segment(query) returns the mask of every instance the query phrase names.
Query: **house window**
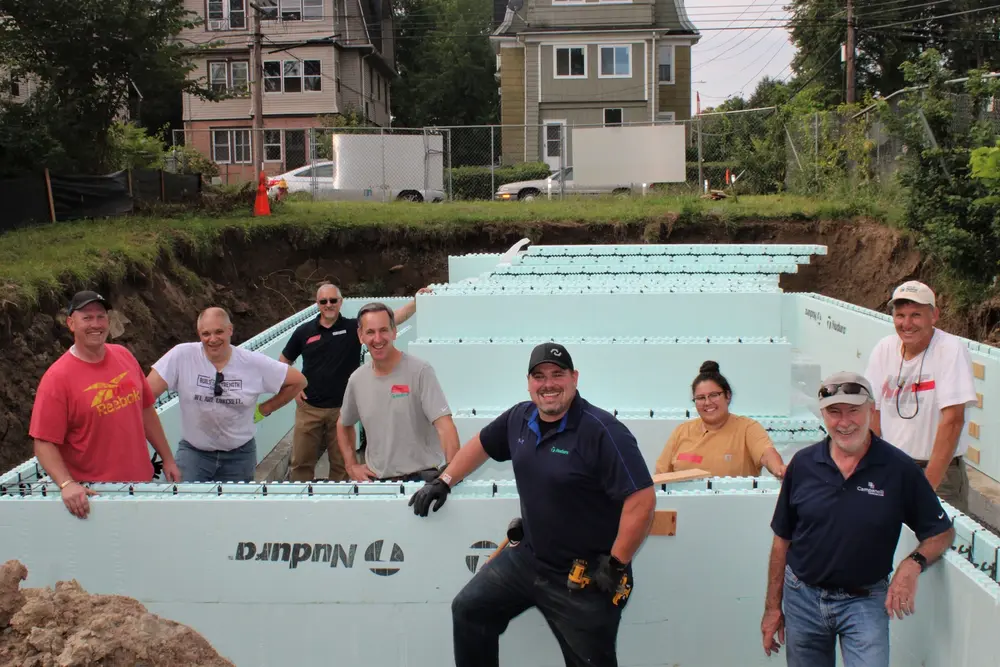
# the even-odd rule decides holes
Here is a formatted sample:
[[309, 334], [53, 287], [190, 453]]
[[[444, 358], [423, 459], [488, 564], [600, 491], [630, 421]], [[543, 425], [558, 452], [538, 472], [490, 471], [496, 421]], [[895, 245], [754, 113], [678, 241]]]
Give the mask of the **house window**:
[[676, 116], [675, 112], [671, 111], [661, 111], [656, 114], [656, 123], [668, 123], [673, 124], [676, 120]]
[[208, 0], [207, 8], [208, 12], [208, 30], [219, 30], [242, 29], [246, 28], [246, 13], [245, 0]]
[[658, 81], [662, 84], [674, 84], [674, 45], [661, 45], [658, 49]]
[[613, 46], [599, 46], [600, 62], [599, 77], [604, 78], [626, 78], [631, 77], [631, 45], [617, 45]]
[[568, 47], [554, 47], [555, 55], [555, 78], [586, 78], [587, 74], [586, 53], [586, 46], [570, 46]]
[[604, 126], [620, 126], [623, 122], [623, 108], [604, 108]]
[[302, 19], [302, 0], [281, 0], [280, 5], [280, 16], [282, 21], [298, 21]]
[[229, 130], [212, 130], [212, 160], [218, 163], [251, 163], [250, 129], [231, 129]]
[[279, 13], [279, 4], [278, 0], [258, 0], [257, 5], [260, 9], [260, 15], [262, 20], [277, 20]]
[[296, 93], [304, 91], [313, 92], [322, 90], [322, 73], [321, 60], [287, 60], [283, 61], [264, 61], [264, 92], [273, 92]]
[[303, 0], [303, 20], [323, 20], [323, 0]]
[[211, 61], [209, 65], [209, 77], [210, 89], [214, 92], [223, 94], [230, 93], [237, 95], [244, 95], [249, 93], [249, 61], [241, 61], [228, 62], [222, 61]]
[[264, 130], [263, 134], [264, 148], [264, 157], [265, 161], [280, 162], [282, 158], [281, 130]]
[[9, 88], [10, 94], [14, 97], [20, 97], [20, 83], [17, 78], [11, 77], [9, 84]]

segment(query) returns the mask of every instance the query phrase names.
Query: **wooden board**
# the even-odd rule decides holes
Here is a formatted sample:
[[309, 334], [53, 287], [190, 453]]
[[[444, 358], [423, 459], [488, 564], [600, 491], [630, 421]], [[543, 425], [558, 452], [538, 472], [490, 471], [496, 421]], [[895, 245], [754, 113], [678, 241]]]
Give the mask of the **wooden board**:
[[655, 536], [672, 536], [676, 534], [676, 511], [672, 510], [655, 510], [651, 529], [649, 534]]
[[972, 362], [974, 377], [981, 380], [985, 379], [985, 368], [983, 364], [976, 362]]
[[979, 393], [976, 394], [977, 398], [977, 401], [976, 406], [980, 409], [984, 408], [983, 407], [983, 395]]
[[980, 463], [980, 450], [970, 447], [969, 447], [965, 456], [968, 460], [977, 465], [981, 464]]
[[969, 422], [968, 431], [970, 436], [976, 439], [980, 439], [980, 425], [975, 422]]
[[709, 472], [699, 469], [689, 470], [657, 474], [652, 477], [654, 484], [668, 484], [676, 482], [688, 481], [712, 477]]

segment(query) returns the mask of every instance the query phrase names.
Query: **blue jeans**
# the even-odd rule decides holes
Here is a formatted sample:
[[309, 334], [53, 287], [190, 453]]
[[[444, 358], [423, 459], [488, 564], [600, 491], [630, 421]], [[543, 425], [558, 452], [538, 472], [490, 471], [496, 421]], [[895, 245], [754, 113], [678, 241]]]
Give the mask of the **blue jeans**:
[[783, 590], [783, 601], [787, 662], [788, 667], [835, 667], [836, 642], [839, 637], [844, 667], [889, 667], [889, 616], [884, 607], [888, 588], [888, 579], [864, 588], [870, 592], [865, 598], [842, 591], [831, 591], [815, 587], [802, 582], [786, 565]]
[[488, 562], [456, 596], [452, 604], [455, 667], [497, 667], [499, 663], [499, 637], [506, 629], [510, 621], [531, 607], [537, 607], [557, 639], [567, 666], [617, 667], [616, 642], [621, 613], [627, 601], [617, 607], [611, 602], [612, 597], [591, 586], [582, 590], [569, 591], [566, 579], [538, 573], [532, 556], [518, 546], [506, 548]]
[[241, 481], [250, 482], [254, 481], [257, 462], [256, 443], [254, 437], [248, 442], [236, 449], [229, 451], [205, 451], [196, 448], [184, 439], [179, 441], [175, 459], [181, 473], [183, 482], [212, 482]]

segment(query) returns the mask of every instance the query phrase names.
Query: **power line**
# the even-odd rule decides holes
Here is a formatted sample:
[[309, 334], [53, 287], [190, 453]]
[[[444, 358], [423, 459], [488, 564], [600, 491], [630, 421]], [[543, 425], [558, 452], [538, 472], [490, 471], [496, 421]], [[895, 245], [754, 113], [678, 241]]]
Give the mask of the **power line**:
[[918, 19], [908, 20], [885, 24], [877, 25], [867, 29], [873, 30], [902, 25], [910, 25], [916, 23], [923, 23], [935, 21], [940, 19], [998, 9], [1000, 9], [1000, 4], [977, 8], [957, 12]]

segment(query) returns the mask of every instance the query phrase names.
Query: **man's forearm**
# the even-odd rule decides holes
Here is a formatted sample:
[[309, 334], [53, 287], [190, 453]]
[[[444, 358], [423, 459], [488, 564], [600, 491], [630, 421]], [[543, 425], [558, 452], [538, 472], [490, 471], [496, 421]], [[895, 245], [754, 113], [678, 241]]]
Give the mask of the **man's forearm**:
[[394, 311], [394, 319], [397, 326], [408, 320], [415, 313], [416, 307], [416, 297]]
[[57, 484], [61, 485], [64, 482], [72, 479], [59, 451], [58, 446], [53, 443], [44, 440], [34, 439], [34, 452], [36, 457], [48, 476]]
[[927, 559], [928, 565], [934, 562], [943, 556], [951, 547], [954, 541], [955, 535], [954, 527], [938, 535], [928, 538], [920, 543], [916, 549]]
[[173, 460], [173, 454], [168, 442], [161, 422], [156, 411], [155, 407], [151, 406], [143, 411], [143, 415], [144, 435], [157, 453], [159, 453], [164, 462], [168, 462]]
[[453, 421], [449, 418], [442, 417], [434, 424], [438, 433], [441, 446], [446, 459], [446, 463], [450, 463], [460, 450], [460, 443], [458, 433]]
[[345, 467], [352, 466], [357, 464], [356, 451], [356, 431], [354, 425], [347, 426], [337, 423], [337, 442], [345, 463]]
[[870, 428], [876, 436], [881, 437], [880, 411], [875, 409], [872, 419], [871, 423]]
[[451, 479], [449, 485], [453, 487], [488, 460], [489, 456], [482, 445], [477, 434], [458, 450], [441, 475], [448, 475]]
[[964, 412], [958, 416], [953, 412], [944, 412], [937, 428], [931, 454], [925, 472], [926, 476], [936, 489], [944, 477], [947, 469], [955, 455], [964, 422]]
[[784, 574], [787, 558], [788, 541], [776, 536], [773, 540], [769, 561], [767, 587], [765, 599], [765, 610], [780, 610], [782, 602]]
[[278, 393], [260, 404], [262, 414], [269, 415], [294, 399], [306, 386], [301, 383], [292, 383], [282, 386]]
[[616, 539], [611, 549], [611, 555], [623, 563], [627, 563], [631, 561], [634, 555], [647, 536], [651, 527], [655, 509], [655, 490], [652, 487], [635, 492], [626, 499], [622, 512]]

